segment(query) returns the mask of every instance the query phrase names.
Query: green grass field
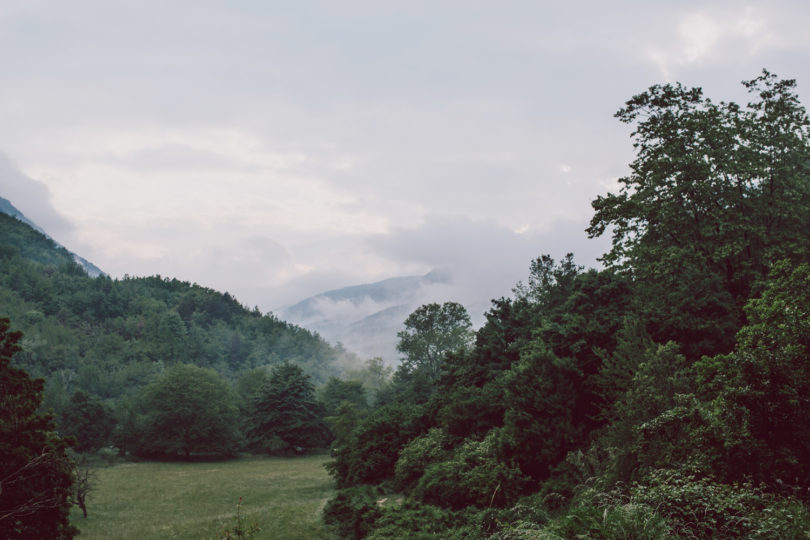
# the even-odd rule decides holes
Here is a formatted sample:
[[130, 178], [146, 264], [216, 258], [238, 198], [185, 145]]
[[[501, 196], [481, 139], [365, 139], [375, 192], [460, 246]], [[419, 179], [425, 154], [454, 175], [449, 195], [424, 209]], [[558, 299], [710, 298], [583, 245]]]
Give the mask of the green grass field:
[[237, 502], [241, 496], [244, 522], [257, 524], [261, 529], [253, 538], [284, 539], [308, 539], [330, 538], [321, 521], [322, 508], [333, 493], [332, 483], [323, 466], [329, 459], [325, 455], [295, 458], [242, 458], [229, 461], [193, 463], [126, 463], [98, 469], [94, 488], [88, 499], [88, 519], [83, 519], [77, 506], [71, 513], [71, 522], [81, 530], [80, 539], [215, 539], [226, 528], [234, 529]]

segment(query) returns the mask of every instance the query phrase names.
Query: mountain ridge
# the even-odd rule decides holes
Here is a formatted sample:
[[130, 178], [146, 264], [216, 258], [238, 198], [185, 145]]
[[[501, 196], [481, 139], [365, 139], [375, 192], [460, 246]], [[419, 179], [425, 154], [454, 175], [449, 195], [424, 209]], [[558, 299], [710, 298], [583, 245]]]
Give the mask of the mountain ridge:
[[56, 246], [66, 250], [77, 264], [81, 266], [90, 277], [98, 277], [102, 275], [106, 275], [102, 270], [88, 260], [69, 250], [55, 240], [43, 229], [29, 219], [6, 198], [0, 197], [0, 213], [10, 216], [24, 223], [54, 242]]

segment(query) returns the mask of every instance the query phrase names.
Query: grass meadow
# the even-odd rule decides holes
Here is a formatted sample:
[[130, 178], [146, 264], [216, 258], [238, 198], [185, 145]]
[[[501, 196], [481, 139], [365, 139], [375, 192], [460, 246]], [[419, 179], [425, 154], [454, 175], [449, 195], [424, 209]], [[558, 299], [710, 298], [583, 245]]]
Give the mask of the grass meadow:
[[215, 539], [226, 529], [234, 530], [238, 500], [241, 496], [243, 523], [256, 524], [262, 529], [253, 538], [282, 539], [309, 539], [330, 538], [321, 521], [322, 508], [333, 493], [332, 483], [323, 466], [330, 458], [324, 455], [290, 458], [248, 457], [227, 461], [184, 463], [178, 462], [125, 463], [98, 469], [93, 491], [88, 498], [88, 516], [85, 520], [76, 506], [71, 513], [71, 522], [82, 531], [78, 538], [85, 540], [102, 539]]

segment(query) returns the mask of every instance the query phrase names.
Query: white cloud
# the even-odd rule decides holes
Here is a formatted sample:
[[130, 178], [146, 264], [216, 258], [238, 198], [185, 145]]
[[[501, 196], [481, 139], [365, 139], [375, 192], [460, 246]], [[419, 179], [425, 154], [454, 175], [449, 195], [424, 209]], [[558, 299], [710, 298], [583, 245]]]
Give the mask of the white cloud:
[[327, 289], [427, 271], [440, 264], [463, 267], [465, 290], [486, 297], [505, 293], [524, 273], [530, 258], [548, 250], [560, 257], [568, 249], [598, 256], [582, 232], [591, 215], [590, 201], [607, 190], [614, 191], [633, 157], [628, 128], [611, 117], [624, 101], [663, 77], [711, 87], [718, 99], [766, 66], [783, 76], [798, 77], [801, 91], [810, 83], [810, 11], [802, 2], [780, 1], [588, 4], [562, 3], [377, 2], [217, 3], [146, 1], [122, 8], [100, 0], [83, 0], [80, 9], [66, 2], [5, 2], [0, 28], [0, 146], [26, 174], [28, 191], [19, 195], [23, 211], [50, 219], [56, 237], [113, 275], [162, 273], [232, 291], [245, 303], [272, 308]]
[[776, 18], [790, 16], [790, 11], [776, 9], [770, 4], [749, 5], [741, 8], [738, 2], [702, 5], [697, 11], [680, 14], [674, 27], [675, 35], [664, 33], [654, 37], [647, 47], [647, 58], [655, 65], [666, 80], [671, 80], [686, 68], [711, 65], [738, 64], [768, 51], [778, 49], [779, 43], [772, 28], [776, 23]]

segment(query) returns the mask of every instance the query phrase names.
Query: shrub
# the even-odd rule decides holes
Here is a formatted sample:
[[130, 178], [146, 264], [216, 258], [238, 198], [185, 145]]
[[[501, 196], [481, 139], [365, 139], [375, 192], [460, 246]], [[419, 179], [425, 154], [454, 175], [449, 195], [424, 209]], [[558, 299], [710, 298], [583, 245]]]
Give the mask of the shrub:
[[416, 438], [409, 442], [402, 450], [395, 466], [395, 479], [398, 488], [409, 492], [417, 483], [429, 465], [443, 460], [449, 457], [451, 452], [445, 448], [447, 442], [444, 433], [439, 428], [432, 428], [427, 433]]
[[368, 538], [372, 540], [393, 539], [426, 540], [440, 538], [447, 540], [458, 538], [472, 538], [476, 531], [475, 526], [469, 527], [469, 512], [450, 511], [443, 509], [410, 501], [398, 506], [386, 507], [382, 512], [376, 522], [374, 530]]
[[674, 535], [690, 538], [797, 538], [810, 536], [810, 511], [796, 499], [774, 495], [751, 483], [733, 484], [720, 483], [709, 477], [702, 477], [679, 470], [655, 470], [644, 484], [636, 484], [632, 491], [632, 499], [635, 503], [654, 507], [671, 524]]
[[361, 539], [366, 537], [371, 531], [381, 512], [377, 504], [379, 491], [367, 485], [359, 485], [338, 491], [334, 498], [327, 502], [323, 512], [323, 519], [327, 526], [341, 538]]
[[339, 488], [362, 484], [380, 483], [394, 477], [394, 468], [402, 448], [412, 439], [419, 435], [424, 429], [421, 408], [405, 404], [390, 404], [376, 410], [361, 422], [348, 438], [346, 444], [335, 450], [335, 461], [327, 465], [328, 470], [335, 478]]
[[469, 440], [456, 449], [448, 460], [429, 465], [415, 487], [412, 494], [415, 499], [442, 507], [458, 509], [470, 506], [482, 507], [495, 506], [503, 506], [512, 502], [523, 492], [530, 481], [516, 466], [499, 461], [496, 451], [497, 430], [493, 430], [483, 441]]

